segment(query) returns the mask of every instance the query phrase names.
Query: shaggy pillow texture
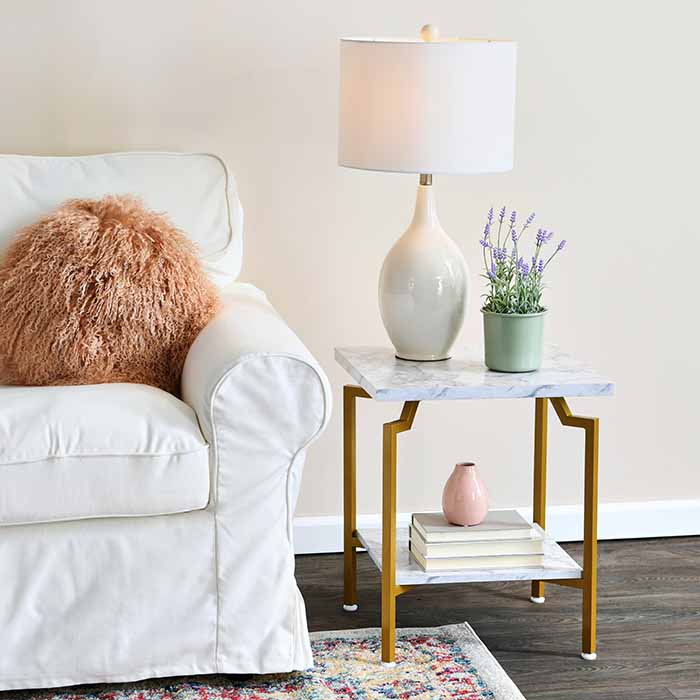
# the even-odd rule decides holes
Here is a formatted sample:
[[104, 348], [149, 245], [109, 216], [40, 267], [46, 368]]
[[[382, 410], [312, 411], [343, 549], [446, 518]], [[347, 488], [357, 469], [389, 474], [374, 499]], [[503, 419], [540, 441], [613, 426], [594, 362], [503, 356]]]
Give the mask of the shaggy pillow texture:
[[149, 384], [177, 394], [185, 356], [198, 333], [214, 315], [218, 306], [217, 292], [202, 270], [192, 242], [160, 214], [147, 211], [138, 199], [126, 196], [108, 196], [100, 200], [71, 200], [42, 220], [19, 232], [0, 261], [0, 383], [26, 385], [58, 385], [124, 382]]

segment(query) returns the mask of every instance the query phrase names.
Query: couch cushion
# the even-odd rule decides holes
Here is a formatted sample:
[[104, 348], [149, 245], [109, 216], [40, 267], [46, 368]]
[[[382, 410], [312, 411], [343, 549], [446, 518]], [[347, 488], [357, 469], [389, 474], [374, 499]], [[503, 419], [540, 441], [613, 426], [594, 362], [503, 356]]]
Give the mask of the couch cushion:
[[77, 198], [98, 199], [107, 194], [133, 194], [141, 198], [147, 208], [166, 214], [173, 223], [197, 244], [203, 265], [212, 280], [221, 288], [236, 280], [241, 267], [243, 216], [234, 180], [223, 161], [216, 156], [208, 154], [146, 152], [77, 156], [34, 156], [0, 155], [0, 254], [16, 231], [35, 222], [67, 200]]
[[140, 384], [102, 384], [98, 385], [47, 387], [18, 387], [0, 386], [0, 525], [105, 517], [159, 515], [196, 510], [206, 506], [209, 498], [208, 446], [201, 433], [194, 412], [186, 404], [164, 391]]

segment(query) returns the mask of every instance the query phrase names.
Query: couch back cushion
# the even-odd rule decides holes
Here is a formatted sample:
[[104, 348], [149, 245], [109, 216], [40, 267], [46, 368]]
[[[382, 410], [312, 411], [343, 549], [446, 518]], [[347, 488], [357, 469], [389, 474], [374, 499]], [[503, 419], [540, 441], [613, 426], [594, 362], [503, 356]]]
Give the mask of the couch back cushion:
[[166, 214], [172, 222], [196, 244], [202, 263], [208, 275], [218, 286], [223, 287], [236, 280], [242, 261], [242, 236], [243, 216], [234, 181], [223, 161], [216, 156], [208, 154], [134, 152], [81, 156], [34, 156], [0, 155], [0, 255], [16, 231], [35, 222], [70, 198], [100, 198], [108, 194], [132, 194], [141, 198], [147, 208]]

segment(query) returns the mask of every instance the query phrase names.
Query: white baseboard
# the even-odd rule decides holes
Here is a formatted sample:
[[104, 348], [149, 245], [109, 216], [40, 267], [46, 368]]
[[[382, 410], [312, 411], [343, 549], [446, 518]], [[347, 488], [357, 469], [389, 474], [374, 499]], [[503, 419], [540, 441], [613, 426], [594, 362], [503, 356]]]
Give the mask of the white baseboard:
[[[700, 499], [692, 500], [658, 501], [600, 504], [599, 509], [599, 540], [700, 535]], [[341, 552], [343, 548], [342, 516], [301, 516], [294, 519], [295, 553], [302, 554]], [[548, 506], [546, 531], [559, 541], [581, 541], [583, 537], [583, 507], [579, 505]], [[380, 514], [358, 515], [358, 528], [379, 527], [381, 522]], [[407, 526], [410, 521], [410, 513], [398, 514], [398, 524]], [[532, 518], [532, 509], [528, 507], [516, 508], [527, 520]]]

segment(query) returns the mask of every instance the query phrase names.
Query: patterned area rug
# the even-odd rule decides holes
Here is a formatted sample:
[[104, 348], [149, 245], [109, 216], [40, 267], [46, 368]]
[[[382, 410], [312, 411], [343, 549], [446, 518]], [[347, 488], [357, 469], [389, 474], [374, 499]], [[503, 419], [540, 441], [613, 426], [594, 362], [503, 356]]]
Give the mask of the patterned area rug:
[[82, 686], [60, 690], [8, 692], [0, 694], [3, 700], [156, 700], [332, 700], [445, 700], [453, 698], [464, 700], [526, 700], [467, 623], [442, 627], [397, 630], [397, 665], [388, 669], [380, 663], [380, 635], [377, 629], [313, 633], [311, 637], [316, 667], [310, 671], [266, 676], [206, 676], [146, 681], [134, 684]]

